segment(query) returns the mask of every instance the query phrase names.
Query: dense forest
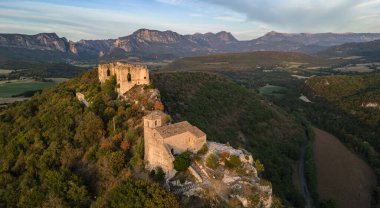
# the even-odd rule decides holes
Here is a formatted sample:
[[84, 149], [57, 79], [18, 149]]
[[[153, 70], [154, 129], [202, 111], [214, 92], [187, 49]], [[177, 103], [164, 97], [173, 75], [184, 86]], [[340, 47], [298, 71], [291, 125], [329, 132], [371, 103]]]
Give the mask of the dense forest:
[[[114, 78], [101, 86], [98, 81], [96, 70], [91, 70], [72, 80], [65, 82], [34, 96], [31, 100], [10, 106], [0, 111], [0, 207], [139, 207], [180, 207], [174, 196], [152, 181], [144, 170], [141, 120], [143, 113], [140, 108], [136, 108], [121, 100], [115, 100], [117, 96], [115, 89], [116, 83]], [[83, 92], [92, 104], [87, 108], [78, 101], [75, 96], [76, 92]]]
[[[365, 105], [368, 103], [380, 103], [379, 97], [380, 83], [380, 73], [371, 73], [362, 75], [345, 75], [333, 76], [315, 77], [307, 81], [305, 91], [314, 99], [312, 105], [302, 104], [305, 113], [314, 124], [330, 132], [339, 138], [346, 146], [359, 155], [369, 163], [374, 170], [377, 178], [379, 188], [380, 176], [380, 127], [380, 112], [379, 107], [369, 107]], [[376, 189], [373, 203], [379, 204], [380, 200], [380, 188]]]
[[224, 143], [228, 143], [236, 147], [241, 147], [249, 151], [264, 164], [265, 170], [262, 176], [271, 181], [273, 185], [274, 194], [282, 199], [286, 207], [291, 205], [299, 207], [303, 206], [303, 200], [302, 196], [293, 183], [293, 176], [295, 173], [295, 164], [299, 157], [299, 152], [301, 144], [303, 140], [303, 127], [290, 115], [269, 103], [261, 96], [218, 75], [205, 73], [176, 72], [174, 73], [158, 73], [153, 76], [154, 85], [160, 90], [162, 99], [167, 109], [172, 116], [174, 120], [187, 120], [206, 132], [209, 140], [218, 141]]

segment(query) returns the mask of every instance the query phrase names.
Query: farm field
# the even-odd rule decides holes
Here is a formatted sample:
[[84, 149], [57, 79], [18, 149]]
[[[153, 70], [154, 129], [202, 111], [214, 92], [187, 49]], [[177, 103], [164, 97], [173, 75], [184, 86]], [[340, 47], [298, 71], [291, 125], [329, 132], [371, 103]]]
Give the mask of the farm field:
[[314, 150], [317, 169], [317, 179], [318, 185], [317, 189], [321, 199], [332, 199], [336, 204], [338, 208], [354, 208], [359, 207], [366, 208], [371, 206], [371, 195], [373, 190], [376, 185], [376, 179], [373, 170], [362, 160], [350, 151], [334, 136], [324, 131], [314, 127], [315, 137]]
[[270, 85], [266, 85], [266, 86], [261, 87], [259, 90], [261, 94], [271, 96], [280, 96], [280, 98], [283, 94], [283, 93], [286, 89], [286, 88], [279, 86]]
[[6, 75], [12, 72], [13, 72], [13, 70], [5, 69], [0, 69], [0, 75]]
[[16, 80], [18, 81], [13, 81], [8, 83], [6, 82], [1, 82], [0, 85], [0, 97], [12, 97], [12, 96], [20, 94], [27, 91], [33, 91], [40, 90], [51, 87], [57, 84], [57, 82], [43, 82], [31, 80]]

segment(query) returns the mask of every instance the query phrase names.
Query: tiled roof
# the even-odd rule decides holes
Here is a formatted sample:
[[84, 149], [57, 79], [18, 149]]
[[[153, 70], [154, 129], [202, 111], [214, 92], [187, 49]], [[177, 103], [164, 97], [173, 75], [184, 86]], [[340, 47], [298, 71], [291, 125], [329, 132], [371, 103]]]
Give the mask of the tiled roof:
[[160, 127], [158, 127], [155, 129], [163, 138], [167, 138], [176, 135], [181, 134], [187, 132], [191, 133], [198, 138], [206, 135], [205, 133], [196, 127], [192, 125], [188, 122], [186, 121], [182, 121], [184, 122], [181, 122], [164, 126]]
[[145, 118], [153, 120], [157, 119], [164, 118], [168, 115], [164, 113], [165, 112], [154, 110], [156, 111], [153, 111], [149, 114], [145, 116]]

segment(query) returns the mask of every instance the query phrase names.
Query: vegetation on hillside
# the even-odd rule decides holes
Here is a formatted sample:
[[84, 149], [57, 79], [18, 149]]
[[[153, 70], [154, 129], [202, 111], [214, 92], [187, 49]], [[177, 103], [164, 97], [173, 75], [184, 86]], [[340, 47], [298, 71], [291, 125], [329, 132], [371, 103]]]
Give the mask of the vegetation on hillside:
[[[272, 182], [274, 193], [283, 199], [284, 203], [288, 205], [291, 204], [298, 206], [302, 206], [303, 201], [301, 196], [292, 183], [292, 177], [293, 171], [290, 167], [298, 160], [299, 150], [303, 136], [302, 126], [296, 123], [289, 115], [277, 108], [272, 106], [265, 101], [257, 94], [215, 74], [199, 73], [180, 72], [176, 73], [164, 73], [154, 74], [153, 78], [155, 86], [160, 90], [163, 101], [167, 109], [175, 120], [187, 120], [207, 133], [208, 139], [224, 143], [228, 143], [236, 147], [242, 147], [250, 152], [264, 164], [265, 168], [263, 176]], [[213, 166], [212, 158], [208, 165]]]
[[278, 67], [284, 67], [290, 65], [293, 63], [304, 65], [308, 67], [317, 67], [315, 66], [324, 67], [340, 63], [340, 61], [321, 58], [320, 57], [307, 55], [301, 53], [289, 52], [259, 51], [261, 52], [234, 53], [220, 54], [197, 57], [190, 57], [181, 59], [174, 62], [163, 68], [164, 71], [206, 71], [221, 72], [225, 71], [232, 72], [254, 71], [266, 69], [272, 69]]
[[[98, 81], [96, 70], [91, 70], [72, 80], [68, 81], [34, 96], [31, 100], [19, 104], [15, 104], [0, 111], [0, 207], [88, 207], [92, 205], [102, 207], [123, 207], [127, 204], [137, 203], [144, 207], [175, 207], [179, 206], [172, 194], [166, 192], [162, 187], [155, 185], [148, 181], [132, 181], [133, 178], [149, 178], [143, 169], [143, 146], [141, 120], [143, 113], [140, 108], [136, 108], [121, 100], [116, 101], [115, 84], [115, 78], [101, 86]], [[88, 109], [76, 99], [75, 95], [78, 91], [84, 93], [87, 99], [93, 103]], [[121, 200], [120, 193], [124, 193]]]
[[379, 97], [380, 83], [380, 74], [376, 73], [362, 75], [350, 75], [318, 77], [308, 80], [307, 85], [310, 95], [315, 95], [315, 103], [309, 106], [305, 105], [305, 112], [313, 123], [337, 136], [344, 144], [352, 150], [357, 153], [369, 163], [376, 172], [378, 184], [380, 180], [380, 123], [380, 112], [379, 108], [366, 107], [361, 104], [370, 103], [380, 103]]

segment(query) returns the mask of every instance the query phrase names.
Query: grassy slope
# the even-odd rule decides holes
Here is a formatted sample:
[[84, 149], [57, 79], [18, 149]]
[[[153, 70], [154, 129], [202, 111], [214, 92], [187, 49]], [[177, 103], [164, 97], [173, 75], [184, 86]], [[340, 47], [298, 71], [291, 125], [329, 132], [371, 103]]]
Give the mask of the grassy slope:
[[[380, 110], [375, 108], [368, 108], [362, 107], [362, 103], [375, 102], [380, 103], [379, 96], [380, 82], [380, 73], [371, 73], [363, 75], [348, 75], [332, 76], [314, 77], [306, 82], [307, 87], [305, 93], [312, 97], [313, 103], [304, 105], [303, 107], [309, 119], [320, 128], [325, 130], [339, 138], [348, 148], [356, 153], [369, 163], [374, 170], [379, 184], [380, 174], [380, 139], [379, 141], [380, 133], [379, 123], [380, 121]], [[374, 203], [379, 204], [379, 197], [373, 197]], [[379, 187], [377, 187], [377, 194], [379, 194]]]
[[326, 132], [316, 128], [314, 128], [315, 136], [315, 142], [314, 146], [316, 163], [317, 167], [318, 189], [319, 194], [322, 199], [333, 199], [336, 203], [337, 207], [342, 207], [353, 208], [358, 207], [369, 208], [370, 206], [372, 192], [376, 183], [376, 178], [374, 173], [367, 163], [360, 159], [343, 145], [337, 138]]
[[292, 172], [291, 165], [298, 159], [299, 153], [299, 149], [303, 134], [302, 127], [298, 124], [287, 114], [275, 107], [269, 105], [258, 95], [229, 81], [214, 74], [183, 72], [179, 73], [161, 73], [153, 75], [154, 84], [160, 91], [167, 110], [171, 113], [175, 120], [179, 120], [186, 119], [206, 132], [209, 140], [224, 142], [228, 142], [232, 145], [242, 147], [253, 153], [253, 155], [264, 163], [266, 170], [263, 176], [270, 180], [273, 184], [274, 191], [276, 195], [296, 205], [301, 206], [302, 202], [302, 197], [296, 192], [292, 182]]

